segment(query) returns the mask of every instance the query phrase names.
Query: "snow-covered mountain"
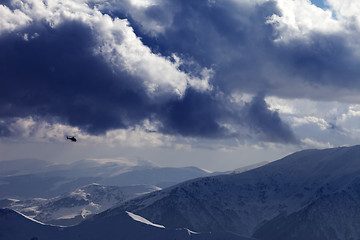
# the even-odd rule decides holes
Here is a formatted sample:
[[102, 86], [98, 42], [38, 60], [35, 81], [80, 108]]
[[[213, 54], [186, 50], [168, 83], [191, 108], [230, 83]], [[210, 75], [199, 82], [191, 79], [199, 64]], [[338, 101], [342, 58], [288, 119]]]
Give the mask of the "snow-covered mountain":
[[168, 229], [160, 225], [154, 224], [140, 216], [127, 212], [122, 212], [115, 215], [100, 214], [75, 226], [64, 228], [46, 225], [40, 223], [30, 219], [10, 209], [0, 209], [0, 239], [5, 240], [35, 240], [40, 239], [63, 240], [97, 240], [101, 239], [112, 240], [166, 240], [220, 240], [251, 240], [231, 233], [199, 233], [193, 232], [187, 229]]
[[17, 211], [27, 216], [35, 219], [41, 222], [57, 225], [66, 226], [74, 225], [79, 223], [88, 216], [99, 213], [122, 202], [153, 191], [161, 190], [162, 189], [151, 185], [136, 185], [119, 187], [117, 186], [104, 186], [94, 183], [77, 189], [73, 192], [64, 194], [60, 196], [49, 199], [36, 198], [23, 201], [12, 199], [2, 200], [2, 205], [0, 202], [0, 207], [6, 207]]
[[147, 163], [133, 164], [118, 162], [109, 162], [103, 163], [92, 160], [84, 160], [68, 164], [59, 164], [55, 165], [48, 162], [34, 159], [22, 159], [20, 160], [6, 161], [0, 162], [0, 180], [0, 198], [9, 198], [24, 199], [40, 197], [41, 198], [51, 198], [76, 189], [82, 186], [96, 182], [103, 185], [122, 186], [145, 184], [150, 185], [154, 185], [163, 188], [191, 179], [210, 175], [211, 173], [195, 167], [172, 168], [155, 166]]
[[249, 165], [239, 168], [238, 168], [234, 170], [229, 172], [231, 174], [236, 174], [248, 171], [254, 169], [261, 167], [269, 163], [268, 161], [263, 161], [261, 162]]
[[279, 239], [299, 239], [338, 240], [360, 239], [360, 146], [318, 150], [307, 150], [298, 152], [259, 168], [241, 173], [202, 178], [188, 181], [158, 192], [151, 193], [142, 197], [132, 200], [117, 208], [106, 211], [110, 214], [120, 213], [125, 210], [130, 211], [145, 217], [151, 221], [169, 227], [185, 227], [195, 231], [229, 231], [266, 240]]

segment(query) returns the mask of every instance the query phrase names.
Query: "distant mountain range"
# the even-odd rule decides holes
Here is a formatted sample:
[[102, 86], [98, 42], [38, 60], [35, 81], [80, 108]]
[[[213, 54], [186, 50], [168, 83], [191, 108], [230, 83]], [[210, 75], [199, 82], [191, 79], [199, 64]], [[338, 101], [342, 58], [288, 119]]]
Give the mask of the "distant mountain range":
[[228, 231], [259, 239], [270, 240], [312, 239], [321, 240], [339, 240], [360, 239], [360, 146], [318, 150], [307, 150], [295, 153], [282, 159], [243, 173], [206, 177], [185, 182], [172, 187], [131, 200], [118, 208], [106, 211], [111, 215], [127, 210], [145, 217], [154, 223], [158, 223], [170, 228], [185, 227], [195, 231], [207, 232]]
[[3, 161], [0, 162], [0, 198], [14, 198], [22, 200], [32, 198], [50, 198], [72, 191], [82, 186], [96, 182], [103, 185], [112, 186], [124, 186], [144, 184], [157, 186], [163, 188], [191, 179], [210, 175], [213, 173], [194, 167], [175, 168], [154, 166], [150, 164], [133, 165], [115, 162], [100, 163], [92, 160], [84, 160], [68, 164], [54, 165], [49, 162], [35, 159], [19, 159], [21, 160]]

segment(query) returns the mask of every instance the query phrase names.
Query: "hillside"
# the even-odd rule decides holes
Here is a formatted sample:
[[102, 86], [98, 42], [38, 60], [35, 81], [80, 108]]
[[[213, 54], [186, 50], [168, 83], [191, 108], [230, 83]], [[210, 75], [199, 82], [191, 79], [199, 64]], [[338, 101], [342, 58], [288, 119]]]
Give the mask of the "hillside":
[[25, 200], [5, 199], [0, 202], [0, 207], [13, 209], [39, 221], [45, 223], [64, 226], [74, 225], [79, 223], [88, 216], [99, 213], [122, 202], [150, 192], [160, 190], [158, 187], [150, 185], [115, 186], [103, 186], [95, 183], [78, 188], [74, 191], [49, 199], [37, 198]]
[[159, 192], [155, 192], [145, 196], [130, 201], [116, 209], [112, 209], [113, 214], [118, 211], [128, 210], [145, 217], [153, 222], [161, 224], [167, 227], [186, 227], [195, 231], [230, 231], [247, 236], [255, 236], [260, 239], [313, 239], [344, 240], [360, 238], [359, 224], [360, 214], [359, 208], [360, 196], [360, 146], [318, 150], [307, 150], [295, 153], [259, 168], [242, 173], [202, 178], [185, 182]]
[[95, 217], [76, 226], [64, 228], [46, 225], [40, 223], [32, 220], [12, 210], [6, 209], [0, 209], [0, 239], [5, 240], [28, 240], [32, 239], [71, 240], [97, 240], [101, 239], [112, 240], [141, 240], [145, 239], [150, 240], [203, 240], [217, 240], [221, 239], [232, 240], [249, 240], [251, 239], [242, 237], [229, 233], [198, 233], [190, 231], [187, 229], [167, 229], [162, 226], [154, 224], [139, 216], [128, 212], [123, 212], [116, 215], [102, 216]]

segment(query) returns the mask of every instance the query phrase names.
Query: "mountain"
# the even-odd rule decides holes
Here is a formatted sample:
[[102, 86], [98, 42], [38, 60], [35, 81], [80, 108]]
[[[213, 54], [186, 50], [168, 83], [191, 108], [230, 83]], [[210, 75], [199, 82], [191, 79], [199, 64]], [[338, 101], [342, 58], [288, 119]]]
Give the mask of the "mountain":
[[246, 238], [230, 233], [199, 233], [193, 232], [187, 229], [168, 229], [160, 225], [156, 225], [137, 215], [127, 212], [122, 212], [116, 215], [100, 214], [75, 226], [65, 228], [45, 225], [28, 218], [10, 209], [0, 209], [0, 239], [5, 240], [35, 240], [42, 239], [61, 240], [65, 239], [70, 240], [97, 240], [101, 239], [112, 240], [116, 240], [120, 239], [125, 240], [167, 240], [171, 239], [176, 240], [220, 240], [251, 240]]
[[104, 186], [94, 183], [77, 189], [73, 192], [64, 194], [55, 198], [47, 199], [36, 198], [23, 201], [12, 199], [5, 199], [0, 202], [0, 207], [13, 209], [41, 222], [57, 225], [68, 226], [77, 224], [90, 215], [96, 214], [125, 201], [150, 192], [160, 190], [160, 188], [150, 185], [136, 185], [119, 187], [117, 186]]
[[354, 146], [320, 150], [306, 150], [292, 154], [284, 158], [255, 169], [241, 173], [202, 178], [188, 181], [129, 201], [117, 208], [110, 210], [114, 214], [126, 210], [145, 217], [151, 221], [172, 228], [185, 227], [195, 231], [230, 231], [246, 236], [253, 236], [259, 239], [269, 240], [276, 239], [300, 239], [339, 240], [360, 239], [360, 146]]
[[103, 163], [91, 160], [84, 160], [68, 164], [52, 164], [46, 161], [30, 159], [20, 159], [22, 160], [5, 161], [0, 163], [4, 168], [0, 168], [0, 198], [13, 198], [22, 200], [32, 198], [51, 198], [72, 191], [82, 186], [96, 182], [103, 185], [122, 186], [141, 184], [154, 185], [163, 188], [191, 179], [210, 175], [211, 173], [195, 167], [173, 168], [158, 167], [147, 163], [133, 164], [125, 162], [109, 162]]
[[229, 172], [231, 174], [236, 174], [248, 171], [256, 168], [261, 167], [269, 163], [268, 161], [263, 161], [261, 162], [249, 165], [239, 168], [238, 168], [234, 170]]
[[140, 167], [135, 167], [130, 171], [129, 171], [101, 180], [100, 183], [106, 185], [113, 185], [117, 183], [120, 183], [124, 185], [137, 184], [151, 184], [163, 188], [191, 179], [210, 175], [210, 173], [199, 168], [195, 167], [172, 168], [170, 167], [146, 167], [148, 168]]

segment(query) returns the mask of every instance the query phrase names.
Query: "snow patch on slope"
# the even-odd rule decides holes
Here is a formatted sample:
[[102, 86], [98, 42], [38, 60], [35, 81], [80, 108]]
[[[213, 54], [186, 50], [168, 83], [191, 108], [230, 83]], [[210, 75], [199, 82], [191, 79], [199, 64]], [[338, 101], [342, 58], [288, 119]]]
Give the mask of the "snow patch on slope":
[[133, 220], [149, 225], [160, 228], [166, 228], [162, 225], [155, 224], [140, 216], [126, 211], [126, 212]]
[[42, 225], [47, 225], [37, 220], [27, 216], [26, 215], [21, 213], [22, 212], [14, 211], [15, 212], [25, 218], [31, 221]]

